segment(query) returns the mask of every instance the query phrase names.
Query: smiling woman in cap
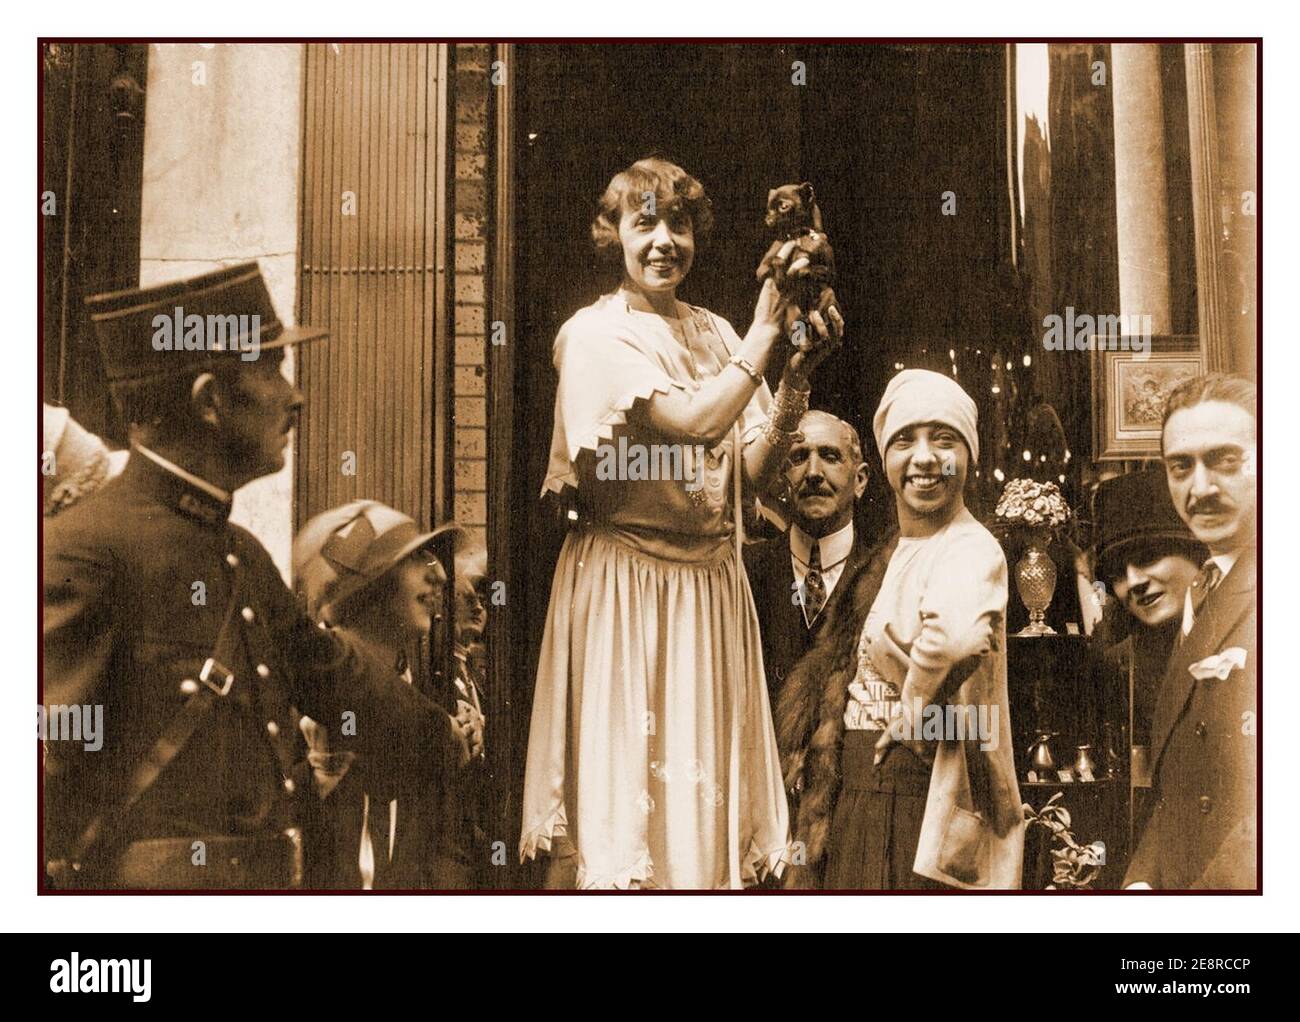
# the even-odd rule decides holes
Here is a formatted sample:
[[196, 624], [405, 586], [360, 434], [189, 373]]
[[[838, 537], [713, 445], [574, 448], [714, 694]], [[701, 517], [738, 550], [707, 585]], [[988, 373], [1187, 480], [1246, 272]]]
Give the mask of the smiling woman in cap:
[[[423, 533], [410, 517], [375, 500], [358, 500], [312, 517], [295, 539], [293, 551], [294, 583], [314, 619], [333, 627], [411, 684], [410, 655], [442, 616], [447, 575], [434, 547], [452, 546], [465, 534], [454, 522]], [[363, 763], [354, 771], [346, 721], [325, 723], [304, 716], [300, 725], [311, 749], [309, 756], [322, 804], [316, 821], [324, 853], [309, 868], [321, 870], [313, 885], [348, 888], [415, 888], [429, 885], [441, 793], [451, 782], [414, 784], [396, 800], [374, 801], [366, 789]], [[482, 747], [483, 717], [464, 701], [450, 721], [462, 744], [461, 767]]]
[[[980, 889], [1020, 887], [1023, 827], [1007, 709], [1005, 634], [1008, 571], [1000, 546], [964, 505], [963, 492], [970, 465], [979, 455], [976, 406], [951, 378], [924, 370], [907, 370], [892, 378], [873, 420], [875, 436], [896, 506], [901, 534], [859, 638], [857, 671], [849, 687], [842, 754], [842, 784], [827, 848], [826, 888], [885, 889], [946, 886]], [[932, 708], [962, 707], [964, 720], [976, 719], [979, 733], [934, 738], [917, 713], [929, 723]]]

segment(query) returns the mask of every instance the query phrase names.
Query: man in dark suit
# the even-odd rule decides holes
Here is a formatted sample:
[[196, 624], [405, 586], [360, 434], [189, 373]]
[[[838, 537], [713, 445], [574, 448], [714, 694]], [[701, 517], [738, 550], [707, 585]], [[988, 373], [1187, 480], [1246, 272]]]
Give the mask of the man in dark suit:
[[[50, 887], [102, 889], [263, 889], [295, 886], [302, 862], [297, 817], [308, 784], [297, 739], [299, 710], [320, 721], [349, 721], [371, 790], [391, 793], [416, 775], [454, 769], [469, 758], [468, 741], [448, 715], [381, 664], [306, 617], [258, 539], [228, 521], [234, 492], [246, 483], [280, 469], [302, 396], [280, 372], [285, 345], [323, 337], [323, 331], [285, 329], [279, 322], [259, 270], [254, 262], [169, 285], [98, 296], [88, 300], [115, 402], [131, 427], [132, 450], [123, 475], [44, 525], [44, 854]], [[103, 719], [93, 742], [69, 740], [67, 723]], [[166, 334], [173, 317], [183, 337]]]
[[854, 508], [865, 490], [868, 476], [857, 431], [849, 424], [823, 411], [808, 411], [798, 426], [802, 438], [791, 447], [785, 473], [794, 518], [786, 536], [753, 544], [746, 550], [746, 564], [759, 620], [764, 661], [770, 697], [775, 707], [780, 686], [793, 666], [810, 647], [826, 621], [841, 590], [839, 580], [853, 575], [865, 556], [866, 546], [855, 533]]
[[1211, 554], [1186, 595], [1181, 633], [1158, 694], [1151, 734], [1154, 808], [1125, 877], [1125, 886], [1170, 889], [1253, 889], [1257, 886], [1256, 865], [1256, 387], [1245, 378], [1214, 373], [1182, 383], [1170, 394], [1164, 416], [1161, 447], [1174, 508]]

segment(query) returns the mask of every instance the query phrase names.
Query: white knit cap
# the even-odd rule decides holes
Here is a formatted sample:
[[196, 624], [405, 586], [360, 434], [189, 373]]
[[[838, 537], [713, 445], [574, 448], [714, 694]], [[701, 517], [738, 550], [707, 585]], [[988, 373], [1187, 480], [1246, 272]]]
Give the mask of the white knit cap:
[[979, 461], [976, 405], [969, 395], [953, 380], [943, 374], [927, 370], [909, 369], [896, 374], [888, 385], [873, 419], [874, 436], [883, 461], [886, 444], [906, 426], [930, 422], [939, 422], [956, 429], [968, 446], [972, 461]]

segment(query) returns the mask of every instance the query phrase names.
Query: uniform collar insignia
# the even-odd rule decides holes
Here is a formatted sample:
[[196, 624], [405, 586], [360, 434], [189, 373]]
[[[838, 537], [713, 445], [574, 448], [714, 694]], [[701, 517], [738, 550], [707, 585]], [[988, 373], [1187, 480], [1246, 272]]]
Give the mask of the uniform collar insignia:
[[141, 456], [132, 458], [152, 482], [151, 487], [161, 500], [178, 511], [210, 526], [222, 526], [229, 520], [232, 504], [231, 496], [226, 492], [185, 470], [143, 446], [134, 445], [134, 453]]
[[230, 505], [221, 503], [200, 491], [192, 491], [186, 490], [179, 494], [176, 504], [178, 510], [200, 520], [209, 525], [222, 525], [229, 519]]

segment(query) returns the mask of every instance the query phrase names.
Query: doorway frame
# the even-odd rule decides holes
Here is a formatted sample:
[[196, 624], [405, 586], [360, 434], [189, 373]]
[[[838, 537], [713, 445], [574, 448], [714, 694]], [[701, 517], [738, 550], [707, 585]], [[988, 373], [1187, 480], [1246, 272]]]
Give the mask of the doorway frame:
[[514, 681], [513, 551], [511, 466], [513, 457], [515, 298], [515, 205], [517, 196], [513, 142], [515, 123], [514, 44], [494, 44], [490, 50], [489, 75], [504, 68], [505, 76], [488, 90], [488, 205], [485, 360], [487, 365], [487, 546], [490, 577], [488, 608], [490, 628], [487, 646], [488, 718], [496, 722], [496, 740], [488, 744], [489, 771], [499, 796], [494, 800], [496, 833], [506, 836], [506, 870], [489, 874], [502, 877], [496, 888], [516, 886], [509, 881], [517, 875], [509, 836], [517, 832], [518, 805], [522, 794], [514, 780], [527, 742], [526, 721], [516, 720], [510, 686]]

